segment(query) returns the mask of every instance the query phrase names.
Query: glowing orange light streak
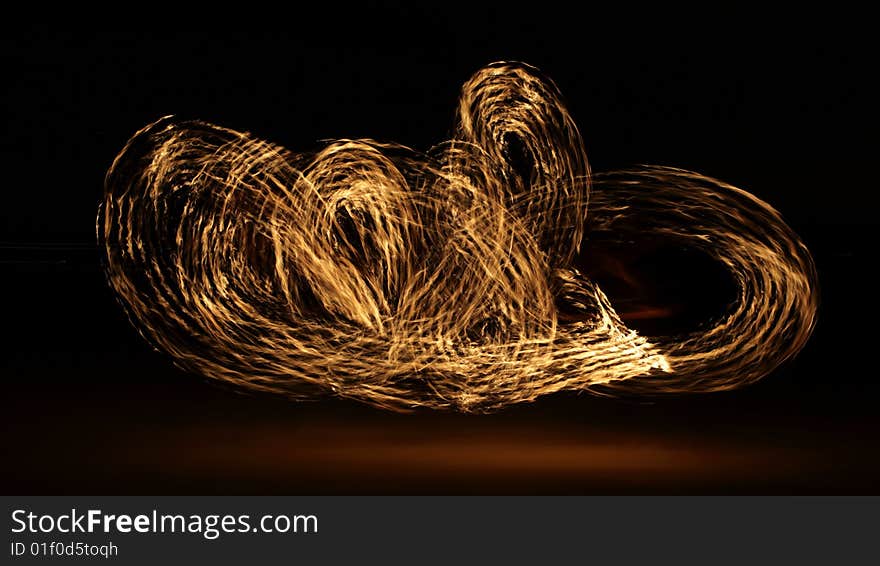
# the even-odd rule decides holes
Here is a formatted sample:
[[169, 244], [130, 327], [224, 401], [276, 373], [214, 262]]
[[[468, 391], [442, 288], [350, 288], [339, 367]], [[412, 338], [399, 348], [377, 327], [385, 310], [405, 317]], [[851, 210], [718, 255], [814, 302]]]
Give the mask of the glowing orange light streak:
[[[187, 370], [239, 385], [304, 399], [327, 392], [399, 411], [421, 406], [483, 412], [562, 390], [642, 394], [727, 390], [758, 380], [802, 348], [813, 330], [817, 305], [815, 270], [808, 251], [774, 209], [747, 192], [693, 172], [656, 166], [592, 176], [579, 132], [553, 84], [528, 65], [498, 62], [479, 71], [463, 86], [455, 138], [423, 154], [401, 146], [366, 140], [338, 140], [314, 154], [297, 154], [252, 136], [202, 122], [162, 119], [135, 133], [109, 170], [97, 225], [109, 281], [141, 335]], [[723, 264], [735, 279], [739, 296], [714, 326], [693, 334], [648, 340], [626, 327], [601, 289], [571, 266], [589, 221], [591, 230], [625, 241], [637, 233], [700, 250]]]

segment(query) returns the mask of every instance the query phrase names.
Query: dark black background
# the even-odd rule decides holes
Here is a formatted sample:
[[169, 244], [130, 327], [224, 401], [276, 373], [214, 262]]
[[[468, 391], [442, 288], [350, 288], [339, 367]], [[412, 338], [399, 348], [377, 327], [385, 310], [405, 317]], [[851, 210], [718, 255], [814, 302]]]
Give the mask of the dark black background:
[[[4, 445], [10, 457], [0, 474], [5, 492], [446, 493], [875, 492], [880, 464], [875, 449], [878, 432], [873, 271], [876, 213], [874, 52], [857, 16], [769, 20], [765, 14], [694, 14], [633, 20], [633, 14], [578, 16], [537, 5], [526, 15], [409, 9], [300, 17], [283, 33], [196, 30], [167, 24], [153, 31], [82, 33], [22, 29], [2, 37], [2, 196], [0, 200], [0, 270], [4, 332], [2, 356]], [[600, 171], [646, 162], [689, 168], [742, 187], [774, 205], [811, 248], [820, 273], [822, 303], [817, 331], [801, 356], [755, 386], [730, 393], [642, 402], [563, 395], [488, 416], [426, 413], [395, 415], [333, 399], [303, 405], [231, 391], [175, 369], [167, 357], [151, 351], [124, 318], [102, 276], [93, 226], [105, 171], [130, 135], [159, 116], [175, 114], [245, 130], [295, 150], [312, 150], [319, 139], [369, 137], [426, 149], [450, 135], [459, 85], [483, 64], [504, 59], [530, 62], [556, 81], [584, 135], [593, 168]], [[694, 283], [681, 280], [678, 294], [694, 293]], [[653, 277], [683, 279], [658, 267]]]

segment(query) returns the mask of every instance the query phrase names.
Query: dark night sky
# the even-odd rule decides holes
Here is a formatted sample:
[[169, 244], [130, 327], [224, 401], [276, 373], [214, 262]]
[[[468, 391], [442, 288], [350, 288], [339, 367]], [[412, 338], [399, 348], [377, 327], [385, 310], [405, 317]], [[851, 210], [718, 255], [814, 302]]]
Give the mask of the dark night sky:
[[[869, 84], [875, 63], [867, 35], [845, 23], [817, 15], [814, 20], [669, 26], [655, 21], [643, 31], [628, 20], [595, 18], [588, 23], [558, 15], [441, 15], [414, 10], [373, 25], [365, 20], [300, 22], [290, 33], [179, 32], [70, 34], [47, 31], [17, 32], [0, 39], [4, 79], [0, 91], [4, 192], [0, 206], [0, 271], [7, 332], [0, 369], [6, 383], [4, 428], [21, 465], [4, 470], [5, 491], [262, 491], [324, 491], [512, 492], [695, 491], [732, 492], [874, 490], [880, 465], [871, 447], [880, 427], [874, 406], [879, 391], [870, 362], [875, 319], [873, 273], [878, 198], [874, 176], [877, 91]], [[581, 129], [595, 171], [649, 162], [693, 169], [745, 188], [777, 207], [811, 247], [819, 267], [823, 301], [819, 328], [802, 356], [759, 384], [740, 392], [650, 404], [564, 397], [482, 418], [431, 414], [398, 417], [334, 400], [302, 407], [272, 399], [237, 395], [174, 369], [165, 357], [150, 351], [128, 324], [103, 281], [94, 244], [94, 220], [105, 170], [134, 131], [166, 113], [201, 119], [253, 133], [296, 150], [311, 150], [321, 138], [370, 137], [426, 149], [450, 134], [459, 85], [483, 64], [504, 59], [530, 62], [556, 81]], [[692, 455], [696, 463], [686, 470], [658, 468], [657, 446]], [[300, 442], [302, 453], [288, 453], [279, 466], [243, 464]], [[449, 462], [484, 452], [499, 454], [483, 466], [457, 468]], [[376, 445], [375, 458], [352, 449], [351, 430]], [[555, 464], [540, 469], [517, 464], [529, 450]], [[427, 449], [416, 464], [396, 447], [409, 442]], [[105, 450], [115, 456], [100, 469], [83, 463]], [[399, 475], [382, 476], [378, 458], [397, 463]], [[204, 440], [210, 434], [217, 451], [193, 452]], [[718, 459], [733, 463], [723, 474], [705, 463]], [[198, 478], [202, 469], [219, 469], [207, 485]], [[314, 447], [336, 442], [342, 449], [329, 455]], [[616, 456], [595, 446], [630, 446]], [[437, 474], [435, 460], [452, 465], [450, 474]], [[53, 472], [60, 464], [77, 471], [65, 476]], [[583, 464], [591, 458], [625, 466]], [[53, 457], [41, 447], [64, 445]], [[313, 467], [295, 474], [305, 458]], [[776, 476], [754, 473], [775, 466]], [[21, 425], [26, 415], [38, 424]]]

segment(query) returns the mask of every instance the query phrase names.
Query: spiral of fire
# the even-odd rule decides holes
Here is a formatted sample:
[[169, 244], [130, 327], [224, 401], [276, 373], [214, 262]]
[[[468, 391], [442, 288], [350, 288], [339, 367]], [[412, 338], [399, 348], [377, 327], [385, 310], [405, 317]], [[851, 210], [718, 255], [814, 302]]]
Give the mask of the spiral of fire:
[[[581, 136], [552, 82], [522, 63], [495, 63], [477, 72], [462, 88], [454, 138], [425, 153], [370, 140], [337, 140], [312, 153], [295, 153], [251, 135], [202, 122], [164, 118], [135, 133], [108, 170], [97, 230], [109, 283], [142, 336], [186, 370], [245, 387], [303, 399], [330, 393], [398, 411], [426, 407], [485, 412], [562, 390], [646, 394], [728, 390], [760, 379], [802, 348], [813, 330], [817, 308], [816, 273], [808, 250], [772, 207], [745, 191], [693, 172], [659, 166], [592, 175]], [[588, 227], [619, 240], [649, 236], [700, 250], [727, 268], [738, 288], [735, 300], [710, 326], [692, 334], [647, 339], [626, 326], [601, 288], [571, 265]], [[560, 305], [577, 316], [559, 317]]]

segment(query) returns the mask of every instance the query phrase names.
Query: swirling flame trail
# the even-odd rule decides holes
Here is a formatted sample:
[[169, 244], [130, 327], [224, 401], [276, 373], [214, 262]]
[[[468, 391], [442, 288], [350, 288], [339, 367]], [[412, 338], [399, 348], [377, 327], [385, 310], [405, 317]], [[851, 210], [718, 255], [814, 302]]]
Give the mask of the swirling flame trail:
[[[481, 70], [463, 86], [455, 138], [423, 154], [401, 146], [366, 140], [338, 140], [313, 154], [298, 154], [249, 135], [202, 122], [162, 119], [135, 133], [109, 169], [97, 226], [109, 281], [141, 335], [186, 369], [227, 382], [304, 399], [327, 392], [396, 410], [429, 407], [483, 412], [563, 390], [643, 394], [727, 390], [760, 379], [802, 348], [812, 332], [817, 308], [816, 273], [809, 252], [774, 209], [747, 192], [693, 172], [656, 166], [592, 176], [579, 132], [553, 83], [525, 64], [499, 62]], [[589, 230], [620, 241], [647, 236], [700, 250], [727, 267], [739, 293], [724, 315], [703, 332], [648, 340], [626, 327], [601, 289], [572, 266], [589, 222]]]

